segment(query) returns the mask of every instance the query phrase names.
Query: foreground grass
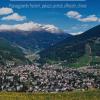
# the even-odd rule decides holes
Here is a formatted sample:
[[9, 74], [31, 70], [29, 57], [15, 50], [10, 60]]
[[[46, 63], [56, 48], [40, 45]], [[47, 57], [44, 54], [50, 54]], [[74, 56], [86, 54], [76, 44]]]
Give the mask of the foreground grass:
[[21, 93], [7, 92], [1, 92], [0, 95], [0, 100], [100, 100], [100, 90], [93, 90], [95, 91], [91, 91], [79, 92], [71, 92], [57, 93], [32, 93], [34, 94], [30, 93]]

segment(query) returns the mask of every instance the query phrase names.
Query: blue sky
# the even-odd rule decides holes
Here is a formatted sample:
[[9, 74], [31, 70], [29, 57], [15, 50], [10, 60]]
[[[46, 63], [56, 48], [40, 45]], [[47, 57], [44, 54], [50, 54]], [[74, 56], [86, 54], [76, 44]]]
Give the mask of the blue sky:
[[[87, 30], [95, 26], [100, 24], [100, 5], [99, 7], [100, 1], [98, 0], [87, 0], [84, 2], [53, 2], [34, 2], [10, 2], [10, 0], [0, 0], [0, 8], [6, 8], [6, 7], [10, 8], [12, 7], [13, 12], [8, 14], [9, 15], [5, 14], [0, 15], [0, 25], [5, 24], [10, 24], [8, 25], [16, 24], [27, 23], [31, 21], [35, 23], [44, 24], [51, 24], [69, 33], [76, 34], [78, 34]], [[28, 7], [30, 8], [23, 8], [19, 9], [16, 7], [13, 6], [16, 5], [21, 5], [30, 4], [30, 3], [34, 5], [37, 4], [42, 4], [40, 5], [47, 3], [45, 4], [50, 4], [54, 5], [59, 4], [63, 4], [63, 5], [67, 4], [67, 3], [71, 5], [74, 4], [79, 5], [77, 4], [87, 5], [87, 7], [85, 8], [67, 8], [69, 7], [65, 8], [34, 8]], [[14, 16], [19, 18], [21, 20], [16, 19], [16, 18], [11, 19], [11, 17], [10, 18], [7, 16], [12, 16], [14, 13], [15, 15]], [[16, 13], [18, 14], [16, 15], [15, 13]]]

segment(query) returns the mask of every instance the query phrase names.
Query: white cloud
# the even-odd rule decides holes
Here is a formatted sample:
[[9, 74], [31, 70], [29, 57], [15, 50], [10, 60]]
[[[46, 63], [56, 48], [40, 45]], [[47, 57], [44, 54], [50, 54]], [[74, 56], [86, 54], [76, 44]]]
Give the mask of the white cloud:
[[81, 17], [82, 15], [78, 12], [74, 11], [70, 11], [65, 14], [70, 18], [74, 18], [77, 19]]
[[100, 18], [96, 17], [96, 15], [90, 15], [85, 18], [82, 18], [78, 19], [79, 21], [86, 22], [95, 22], [100, 20], [98, 19]]
[[59, 33], [60, 32], [59, 28], [53, 25], [47, 24], [48, 25], [44, 25], [42, 28], [47, 31], [53, 33]]
[[11, 20], [18, 21], [22, 21], [26, 19], [26, 16], [21, 16], [17, 13], [13, 13], [13, 14], [2, 18], [2, 20]]
[[5, 15], [13, 13], [13, 9], [9, 8], [3, 8], [5, 7], [1, 8], [0, 9], [0, 15]]
[[79, 13], [80, 12], [74, 11], [70, 11], [65, 14], [67, 17], [75, 19], [82, 22], [100, 22], [100, 18], [99, 18], [95, 15], [90, 15], [86, 17], [82, 17], [84, 16]]
[[14, 31], [18, 30], [23, 31], [45, 31], [53, 33], [61, 33], [62, 31], [57, 27], [53, 25], [49, 25], [48, 23], [48, 25], [40, 24], [32, 22], [28, 22], [28, 23], [19, 24], [11, 25], [4, 24], [0, 25], [0, 31]]
[[73, 33], [69, 33], [72, 35], [78, 35], [84, 33], [82, 32], [77, 32]]
[[[1, 24], [0, 27], [0, 31], [18, 31], [16, 30], [23, 31], [46, 31], [52, 33], [58, 33], [56, 34], [64, 32], [62, 31], [57, 27], [53, 25], [49, 24], [43, 24], [35, 23], [31, 21], [32, 22], [28, 22], [20, 24], [16, 24], [12, 25], [8, 24]], [[9, 20], [18, 21], [22, 21], [26, 19], [26, 16], [22, 16], [17, 13], [14, 13], [12, 9], [10, 8], [1, 8], [0, 10], [2, 11], [6, 10], [5, 14], [11, 14], [1, 18], [1, 20]], [[2, 13], [0, 12], [2, 16], [4, 13]]]

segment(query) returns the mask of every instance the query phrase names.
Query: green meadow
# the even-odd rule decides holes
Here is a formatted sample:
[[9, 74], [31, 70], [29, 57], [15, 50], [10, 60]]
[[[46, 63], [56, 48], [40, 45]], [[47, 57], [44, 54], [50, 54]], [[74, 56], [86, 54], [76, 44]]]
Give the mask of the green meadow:
[[83, 91], [85, 92], [79, 91], [71, 92], [57, 93], [23, 93], [9, 92], [1, 92], [0, 95], [0, 100], [100, 100], [100, 90], [93, 90], [91, 91]]

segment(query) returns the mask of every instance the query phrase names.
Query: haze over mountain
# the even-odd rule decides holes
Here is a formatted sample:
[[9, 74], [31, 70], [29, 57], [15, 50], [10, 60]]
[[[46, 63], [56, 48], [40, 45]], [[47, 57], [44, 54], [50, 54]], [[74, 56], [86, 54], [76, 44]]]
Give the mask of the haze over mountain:
[[72, 66], [76, 67], [89, 65], [91, 64], [92, 65], [100, 64], [100, 25], [99, 25], [95, 27], [83, 33], [83, 34], [72, 37], [70, 37], [61, 42], [60, 42], [57, 44], [47, 49], [42, 51], [41, 53], [40, 51], [40, 58], [41, 56], [40, 61], [42, 63], [61, 63], [66, 66]]

